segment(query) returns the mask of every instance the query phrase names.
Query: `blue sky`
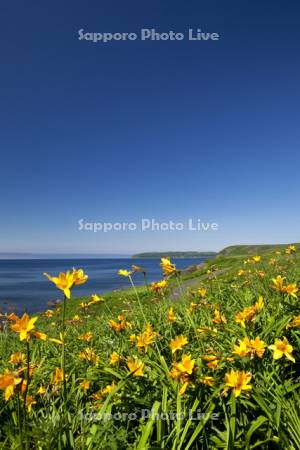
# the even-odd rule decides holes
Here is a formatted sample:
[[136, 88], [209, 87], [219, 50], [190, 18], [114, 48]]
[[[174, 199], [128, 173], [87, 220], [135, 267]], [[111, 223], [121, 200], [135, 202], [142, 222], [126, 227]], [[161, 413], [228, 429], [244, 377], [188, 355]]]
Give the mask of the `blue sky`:
[[[299, 241], [299, 188], [300, 138], [299, 115], [300, 94], [299, 83], [300, 4], [296, 1], [200, 1], [119, 1], [105, 2], [59, 1], [46, 2], [20, 1], [1, 5], [2, 24], [0, 89], [1, 93], [1, 174], [0, 178], [1, 198], [0, 252], [123, 253], [156, 250], [217, 250], [229, 244], [287, 242]], [[87, 222], [131, 222], [150, 217], [163, 221], [185, 221], [190, 218], [219, 223], [219, 230], [206, 232], [133, 232], [91, 233], [78, 231], [78, 220], [82, 218]], [[138, 32], [143, 28], [153, 28], [162, 32], [174, 31], [186, 33], [189, 28], [221, 34], [218, 42], [164, 41], [145, 41], [94, 43], [77, 40], [80, 28], [94, 32]]]

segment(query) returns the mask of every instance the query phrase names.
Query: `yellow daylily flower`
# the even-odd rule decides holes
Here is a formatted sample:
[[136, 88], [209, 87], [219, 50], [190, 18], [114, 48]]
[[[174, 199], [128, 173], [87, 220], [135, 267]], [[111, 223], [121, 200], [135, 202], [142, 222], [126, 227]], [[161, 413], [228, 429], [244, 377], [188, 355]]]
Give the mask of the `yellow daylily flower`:
[[227, 321], [227, 320], [224, 315], [222, 315], [220, 311], [216, 309], [215, 311], [214, 309], [214, 317], [213, 322], [219, 324], [228, 322]]
[[171, 340], [170, 345], [169, 345], [172, 351], [172, 354], [176, 352], [177, 350], [181, 350], [188, 342], [188, 340], [185, 336], [181, 335], [180, 336], [176, 336], [175, 338]]
[[155, 282], [151, 283], [150, 288], [153, 292], [160, 292], [167, 287], [167, 281], [165, 280], [161, 280], [163, 281]]
[[84, 380], [80, 383], [80, 387], [84, 390], [88, 390], [90, 388], [91, 384], [89, 380]]
[[200, 383], [210, 386], [213, 386], [214, 382], [214, 378], [210, 376], [203, 376], [205, 377], [201, 377], [199, 381], [200, 381]]
[[260, 262], [262, 258], [260, 257], [262, 256], [256, 255], [252, 257], [252, 261], [255, 263], [256, 263]]
[[168, 321], [171, 322], [175, 322], [177, 318], [174, 312], [173, 307], [170, 307], [168, 311]]
[[22, 378], [16, 376], [13, 372], [6, 370], [5, 373], [0, 375], [0, 390], [4, 390], [4, 395], [5, 401], [7, 401], [13, 396], [14, 392], [16, 386], [22, 382]]
[[60, 368], [55, 368], [55, 369], [52, 375], [52, 384], [57, 385], [58, 385], [63, 382], [64, 378], [64, 371]]
[[161, 262], [160, 265], [161, 265], [164, 276], [168, 276], [173, 274], [177, 271], [176, 266], [175, 264], [171, 263], [170, 259], [168, 258], [161, 258]]
[[283, 288], [283, 292], [284, 292], [291, 296], [295, 298], [297, 298], [297, 293], [299, 290], [296, 283], [291, 283], [284, 287]]
[[93, 339], [94, 335], [91, 331], [89, 331], [85, 333], [79, 336], [78, 335], [78, 339], [86, 342], [90, 342]]
[[257, 312], [263, 311], [262, 310], [264, 307], [264, 300], [263, 296], [259, 296], [258, 300], [255, 304], [254, 306], [255, 306]]
[[26, 313], [25, 312], [21, 318], [16, 318], [15, 323], [11, 325], [11, 329], [16, 332], [19, 333], [20, 337], [20, 341], [26, 340], [26, 339], [30, 338], [30, 335], [32, 331], [35, 327], [35, 323], [38, 319], [38, 317], [36, 317], [30, 318], [28, 314]]
[[92, 363], [96, 365], [98, 364], [100, 360], [99, 356], [96, 354], [94, 349], [90, 347], [86, 347], [84, 350], [79, 353], [79, 358], [83, 360], [85, 360]]
[[296, 251], [296, 247], [293, 245], [289, 245], [287, 249], [285, 250], [287, 254], [295, 253]]
[[144, 372], [145, 364], [140, 360], [136, 357], [129, 357], [127, 360], [127, 366], [131, 374], [136, 377], [140, 377], [144, 376]]
[[16, 365], [25, 364], [26, 360], [26, 355], [24, 353], [20, 352], [15, 352], [17, 353], [12, 353], [10, 356], [9, 362], [14, 365]]
[[279, 275], [275, 277], [277, 278], [272, 278], [272, 279], [273, 286], [271, 286], [277, 290], [277, 291], [282, 292], [283, 290], [285, 277], [283, 277], [280, 275]]
[[85, 274], [83, 269], [77, 269], [73, 268], [73, 274], [72, 272], [73, 280], [73, 285], [79, 285], [83, 284], [87, 281], [88, 277], [89, 276]]
[[295, 363], [295, 360], [293, 356], [292, 357], [293, 348], [291, 344], [290, 345], [286, 337], [282, 337], [284, 338], [282, 340], [278, 339], [275, 339], [275, 343], [269, 346], [268, 348], [273, 351], [274, 351], [273, 355], [273, 359], [276, 360], [280, 359], [284, 356], [291, 361]]
[[120, 269], [118, 272], [118, 274], [121, 276], [128, 277], [133, 273], [129, 271], [124, 269]]
[[56, 277], [50, 276], [49, 274], [45, 273], [44, 274], [49, 280], [55, 284], [57, 288], [63, 291], [65, 296], [69, 299], [70, 299], [71, 295], [71, 291], [70, 291], [74, 283], [74, 272], [67, 271], [66, 273], [62, 272]]
[[111, 365], [115, 365], [119, 363], [121, 361], [121, 357], [118, 353], [114, 351], [111, 355], [110, 358], [110, 363]]
[[288, 327], [300, 328], [300, 314], [299, 316], [295, 316], [292, 321], [288, 324]]
[[31, 412], [32, 410], [32, 406], [37, 403], [31, 395], [27, 395], [26, 398], [26, 407], [28, 412]]
[[192, 374], [195, 364], [195, 360], [193, 359], [191, 359], [191, 355], [183, 355], [181, 360], [178, 364], [177, 362], [177, 368], [181, 373]]
[[143, 347], [146, 353], [147, 351], [149, 346], [153, 343], [157, 333], [153, 331], [151, 325], [149, 324], [147, 325], [146, 325], [144, 330], [141, 334], [137, 336], [136, 345], [140, 351]]
[[207, 293], [207, 289], [203, 287], [198, 289], [198, 293], [201, 298], [205, 298], [205, 297]]
[[226, 386], [232, 388], [235, 397], [239, 397], [243, 390], [247, 391], [252, 389], [252, 387], [249, 383], [252, 377], [252, 376], [249, 372], [231, 370], [231, 372], [225, 374], [225, 380]]

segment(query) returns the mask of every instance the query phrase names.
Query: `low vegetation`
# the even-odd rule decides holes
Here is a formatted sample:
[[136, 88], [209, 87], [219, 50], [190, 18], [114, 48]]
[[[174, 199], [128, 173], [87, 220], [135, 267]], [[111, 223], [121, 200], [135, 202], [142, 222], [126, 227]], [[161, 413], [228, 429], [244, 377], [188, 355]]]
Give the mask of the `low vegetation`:
[[[136, 289], [135, 280], [146, 275], [142, 267], [121, 268], [119, 275], [128, 278], [129, 289], [108, 294], [102, 297], [94, 293], [83, 299], [72, 298], [76, 293], [76, 286], [89, 281], [83, 270], [73, 270], [57, 276], [47, 275], [62, 293], [62, 300], [43, 313], [34, 317], [2, 314], [0, 337], [0, 424], [0, 449], [92, 449], [115, 450], [169, 449], [173, 450], [204, 449], [229, 449], [300, 450], [300, 362], [299, 262], [296, 247], [292, 245], [286, 248], [253, 255], [246, 258], [239, 256], [221, 256], [190, 272], [180, 273], [168, 258], [161, 258], [163, 280]], [[181, 293], [175, 301], [173, 294], [175, 290]]]

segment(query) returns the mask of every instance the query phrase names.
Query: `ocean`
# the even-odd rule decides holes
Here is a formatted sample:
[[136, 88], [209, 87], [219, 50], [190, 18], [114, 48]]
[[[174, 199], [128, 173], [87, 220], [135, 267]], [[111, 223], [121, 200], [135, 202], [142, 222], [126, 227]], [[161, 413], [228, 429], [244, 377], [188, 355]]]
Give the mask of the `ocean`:
[[[57, 289], [54, 284], [47, 280], [43, 273], [47, 271], [51, 276], [74, 268], [83, 268], [89, 277], [88, 281], [83, 285], [73, 288], [72, 293], [74, 297], [98, 294], [113, 290], [123, 289], [129, 286], [129, 280], [118, 275], [118, 269], [130, 269], [133, 263], [146, 269], [148, 281], [154, 281], [162, 279], [162, 274], [158, 259], [119, 259], [36, 259], [0, 260], [0, 312], [13, 311], [20, 313], [26, 311], [30, 313], [42, 311], [48, 308], [48, 302], [57, 300], [62, 298], [62, 292]], [[183, 269], [189, 266], [202, 263], [207, 258], [183, 259], [172, 259], [179, 269]], [[136, 273], [133, 278], [136, 285], [143, 284], [144, 279], [142, 274]]]

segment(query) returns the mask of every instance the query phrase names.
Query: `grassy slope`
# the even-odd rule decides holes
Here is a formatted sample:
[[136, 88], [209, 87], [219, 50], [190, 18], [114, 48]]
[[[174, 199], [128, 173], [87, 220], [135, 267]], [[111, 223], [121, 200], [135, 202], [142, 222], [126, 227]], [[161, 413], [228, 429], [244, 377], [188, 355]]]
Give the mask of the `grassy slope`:
[[[278, 250], [279, 251], [286, 248], [288, 244], [277, 244], [271, 245], [236, 245], [227, 247], [220, 251], [218, 255], [231, 256], [235, 256], [261, 254], [273, 252]], [[298, 250], [300, 247], [300, 243], [294, 243]]]
[[[271, 278], [279, 274], [286, 276], [289, 283], [299, 280], [300, 262], [297, 256], [276, 256], [274, 252], [266, 251], [260, 264], [243, 265], [244, 255], [222, 256], [208, 261], [194, 272], [183, 274], [182, 289], [189, 292], [183, 297], [176, 300], [150, 295], [144, 286], [137, 289], [147, 321], [151, 322], [158, 333], [156, 344], [150, 347], [148, 353], [140, 352], [128, 340], [130, 333], [141, 333], [144, 322], [135, 293], [132, 289], [111, 292], [104, 295], [105, 302], [91, 306], [85, 315], [80, 308], [80, 302], [85, 299], [73, 299], [67, 302], [67, 366], [69, 393], [67, 405], [60, 409], [60, 397], [49, 390], [51, 403], [36, 396], [37, 402], [30, 417], [32, 432], [30, 439], [33, 449], [66, 448], [63, 443], [71, 427], [74, 441], [69, 448], [91, 450], [168, 448], [177, 450], [186, 448], [214, 450], [218, 448], [243, 448], [246, 437], [249, 441], [249, 448], [259, 448], [263, 450], [296, 450], [300, 440], [300, 431], [297, 409], [300, 404], [294, 397], [293, 384], [297, 382], [297, 367], [284, 358], [275, 363], [270, 350], [266, 350], [264, 358], [244, 359], [236, 357], [234, 362], [228, 362], [226, 358], [232, 357], [232, 345], [247, 334], [252, 338], [258, 335], [269, 345], [278, 337], [287, 336], [296, 350], [299, 346], [300, 338], [298, 330], [287, 330], [286, 325], [299, 310], [296, 299], [282, 299], [282, 295], [270, 288]], [[192, 408], [196, 399], [200, 400], [199, 410], [207, 412], [211, 406], [221, 417], [214, 425], [210, 421], [201, 429], [198, 422], [146, 422], [79, 422], [77, 412], [80, 408], [87, 411], [91, 404], [91, 394], [113, 382], [117, 383], [119, 391], [115, 396], [108, 397], [107, 410], [119, 410], [122, 405], [127, 412], [139, 408], [150, 408], [160, 401], [160, 411], [173, 411]], [[180, 334], [187, 336], [189, 342], [184, 352], [189, 353], [196, 359], [197, 371], [195, 382], [182, 397], [178, 396], [178, 384], [170, 379], [169, 372], [172, 365], [172, 357], [169, 347], [170, 340]], [[38, 341], [32, 344], [32, 359], [38, 366], [30, 387], [30, 394], [35, 395], [38, 385], [48, 385], [53, 369], [60, 365], [60, 347], [51, 343]], [[253, 372], [253, 390], [248, 398], [244, 393], [237, 401], [237, 409], [230, 395], [220, 396], [225, 373], [233, 368]], [[8, 408], [0, 397], [0, 421], [3, 425], [3, 438], [0, 432], [0, 448], [16, 448], [17, 430], [9, 410], [14, 408], [10, 402]], [[116, 350], [126, 358], [134, 353], [145, 362], [145, 378], [129, 378], [124, 362], [117, 366], [108, 365], [111, 352]], [[212, 323], [213, 310], [203, 305], [192, 314], [187, 313], [186, 308], [192, 301], [197, 301], [193, 292], [197, 286], [205, 286], [208, 291], [206, 302], [220, 308], [227, 319], [226, 325]], [[260, 294], [264, 296], [267, 305], [254, 324], [249, 324], [245, 330], [234, 321], [234, 315], [246, 306], [253, 305]], [[24, 350], [24, 344], [9, 332], [0, 336], [0, 374], [7, 366], [7, 361], [12, 351]], [[117, 334], [110, 330], [107, 320], [114, 319], [122, 312], [133, 325], [133, 329]], [[49, 319], [39, 317], [38, 327], [52, 337], [59, 337], [60, 316]], [[101, 359], [99, 365], [95, 366], [79, 359], [78, 352], [89, 345], [93, 347]], [[209, 371], [200, 356], [213, 351], [222, 356], [219, 370]], [[216, 388], [210, 388], [197, 382], [202, 375], [215, 377]], [[91, 330], [94, 334], [93, 341], [89, 344], [79, 341], [77, 336]], [[168, 307], [172, 305], [178, 318], [173, 325], [166, 321]], [[197, 335], [197, 328], [208, 326], [217, 329], [217, 334]], [[92, 381], [92, 389], [85, 394], [78, 386], [86, 378]], [[252, 271], [247, 285], [248, 277], [237, 277], [237, 271], [242, 268]], [[74, 324], [69, 320], [77, 313], [83, 318], [82, 323]], [[275, 256], [279, 259], [275, 267], [269, 264], [270, 258]], [[261, 278], [254, 273], [263, 270], [267, 276]], [[173, 280], [170, 284], [170, 292], [177, 287]], [[1, 447], [2, 439], [7, 439], [6, 446]], [[186, 446], [196, 436], [190, 448]], [[281, 386], [290, 391], [281, 391]], [[191, 288], [190, 281], [196, 282]], [[182, 352], [175, 356], [180, 359]], [[299, 352], [295, 350], [296, 359]]]

